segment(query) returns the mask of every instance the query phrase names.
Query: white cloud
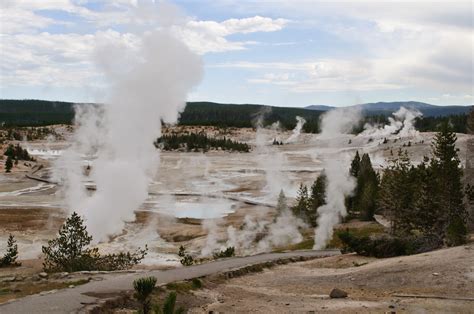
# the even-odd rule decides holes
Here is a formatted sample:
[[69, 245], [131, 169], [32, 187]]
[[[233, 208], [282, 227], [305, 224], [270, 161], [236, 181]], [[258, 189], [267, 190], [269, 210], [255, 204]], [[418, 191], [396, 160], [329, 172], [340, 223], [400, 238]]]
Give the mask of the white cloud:
[[[63, 0], [39, 1], [20, 0], [16, 1], [7, 0], [2, 6], [1, 15], [1, 33], [0, 38], [2, 62], [0, 66], [0, 82], [2, 87], [15, 86], [79, 86], [99, 81], [101, 77], [93, 62], [94, 52], [103, 40], [112, 40], [122, 44], [131, 49], [140, 44], [139, 37], [129, 32], [120, 33], [109, 29], [109, 25], [119, 25], [138, 33], [144, 28], [166, 26], [170, 15], [180, 15], [172, 7], [162, 3], [158, 8], [151, 3], [138, 5], [133, 1], [102, 2], [105, 8], [101, 11], [92, 11], [81, 5], [80, 1]], [[199, 53], [218, 52], [246, 49], [249, 45], [255, 45], [254, 41], [239, 41], [227, 40], [227, 36], [240, 33], [269, 32], [280, 30], [287, 24], [287, 20], [256, 16], [242, 19], [229, 19], [222, 22], [191, 20], [182, 16], [181, 24], [172, 26], [176, 36], [180, 37], [190, 48]], [[67, 33], [67, 27], [64, 33], [52, 34], [42, 30], [52, 25], [69, 25], [72, 23], [45, 17], [40, 14], [45, 10], [60, 10], [74, 15], [82, 21], [74, 26], [78, 27], [83, 23], [94, 25], [95, 31], [90, 34]], [[157, 19], [162, 22], [159, 26]]]
[[[340, 47], [355, 45], [361, 51], [341, 51], [303, 60], [291, 60], [292, 55], [284, 56], [285, 62], [252, 62], [248, 61], [225, 63], [211, 66], [246, 69], [250, 74], [247, 81], [254, 84], [271, 85], [297, 93], [309, 93], [321, 91], [359, 91], [407, 89], [432, 89], [432, 98], [463, 102], [472, 101], [474, 32], [471, 2], [450, 1], [442, 2], [420, 1], [341, 1], [273, 0], [271, 5], [266, 1], [227, 0], [216, 5], [224, 11], [235, 12], [249, 17], [222, 21], [200, 20], [183, 17], [180, 24], [172, 26], [174, 33], [195, 51], [201, 54], [249, 49], [258, 42], [236, 38], [231, 35], [279, 31], [291, 24], [298, 29], [307, 27], [338, 37]], [[10, 85], [79, 85], [100, 79], [90, 58], [101, 36], [109, 36], [130, 46], [139, 45], [138, 39], [133, 33], [110, 31], [112, 25], [138, 32], [149, 27], [158, 27], [155, 19], [177, 14], [162, 7], [157, 12], [153, 6], [144, 6], [142, 1], [124, 0], [99, 2], [104, 9], [97, 11], [86, 8], [83, 0], [2, 0], [0, 15], [1, 74], [0, 81], [3, 87]], [[41, 10], [57, 10], [68, 13], [80, 21], [74, 29], [86, 25], [95, 30], [90, 34], [49, 34], [44, 31], [50, 25], [71, 26], [71, 22], [43, 16]], [[215, 2], [203, 1], [203, 5], [216, 6]], [[455, 95], [449, 99], [441, 94]], [[288, 19], [266, 17], [283, 16]], [[279, 49], [274, 42], [272, 49]], [[295, 44], [291, 41], [280, 44]]]
[[430, 89], [434, 92], [442, 90], [458, 93], [472, 94], [474, 66], [474, 30], [472, 16], [472, 2], [441, 2], [419, 1], [415, 2], [401, 1], [330, 1], [276, 1], [275, 5], [270, 7], [260, 3], [245, 1], [229, 1], [242, 12], [254, 13], [265, 9], [271, 12], [284, 12], [291, 17], [298, 16], [302, 26], [317, 29], [337, 36], [346, 44], [358, 47], [352, 56], [345, 56], [328, 60], [318, 59], [309, 62], [267, 63], [235, 62], [231, 65], [222, 64], [217, 66], [234, 66], [255, 71], [258, 76], [251, 78], [248, 82], [282, 85], [279, 79], [265, 79], [265, 71], [290, 70], [300, 74], [286, 87], [288, 91], [309, 92], [322, 91], [375, 90], [410, 88]]
[[2, 57], [0, 82], [2, 86], [32, 86], [63, 87], [68, 86], [77, 87], [99, 81], [101, 77], [92, 60], [95, 48], [100, 42], [108, 39], [122, 43], [131, 48], [139, 44], [137, 38], [130, 34], [122, 34], [110, 30], [104, 32], [100, 31], [94, 34], [52, 34], [48, 33], [7, 35], [2, 35]]
[[176, 35], [189, 45], [191, 49], [201, 54], [212, 52], [220, 52], [245, 49], [249, 45], [256, 44], [252, 41], [229, 41], [226, 37], [237, 33], [245, 34], [259, 32], [271, 32], [281, 30], [290, 21], [283, 19], [274, 19], [258, 16], [239, 19], [229, 19], [221, 22], [211, 21], [198, 21], [192, 20], [183, 25], [174, 26], [173, 29]]

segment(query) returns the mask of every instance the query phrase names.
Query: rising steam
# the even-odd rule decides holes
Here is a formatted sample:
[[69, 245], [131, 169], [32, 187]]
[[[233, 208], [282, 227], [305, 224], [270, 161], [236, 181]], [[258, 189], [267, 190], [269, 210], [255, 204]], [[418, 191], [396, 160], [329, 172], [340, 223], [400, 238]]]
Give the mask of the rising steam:
[[418, 130], [417, 132], [414, 125], [416, 118], [422, 117], [422, 113], [415, 109], [408, 109], [404, 107], [400, 107], [400, 109], [393, 113], [394, 118], [390, 117], [388, 118], [389, 124], [382, 127], [368, 124], [364, 126], [365, 131], [360, 134], [363, 136], [380, 137], [378, 138], [386, 137], [394, 135], [401, 137], [414, 137], [418, 135]]
[[[103, 70], [106, 79], [110, 84], [106, 104], [102, 109], [89, 108], [87, 112], [78, 111], [76, 118], [77, 129], [71, 147], [59, 162], [65, 171], [62, 178], [65, 183], [65, 193], [68, 210], [76, 211], [85, 217], [88, 229], [97, 241], [104, 240], [110, 235], [121, 232], [125, 221], [134, 220], [134, 212], [148, 197], [148, 185], [157, 168], [159, 155], [152, 142], [161, 134], [161, 122], [176, 122], [179, 112], [184, 109], [187, 94], [200, 81], [202, 74], [202, 63], [199, 57], [193, 53], [181, 42], [173, 37], [169, 27], [163, 26], [157, 30], [149, 31], [143, 35], [137, 47], [130, 49], [104, 37], [96, 54], [97, 65]], [[88, 180], [95, 182], [97, 187], [96, 192], [90, 195], [85, 192], [81, 157], [91, 154], [95, 155]]]
[[[336, 150], [322, 162], [327, 176], [326, 199], [326, 204], [318, 208], [318, 226], [315, 230], [315, 240], [314, 249], [323, 249], [326, 245], [327, 241], [331, 239], [334, 227], [347, 213], [345, 203], [345, 198], [352, 193], [355, 187], [355, 182], [349, 173], [349, 160], [348, 156], [343, 155], [341, 151]], [[360, 119], [360, 112], [352, 109], [338, 109], [327, 112], [322, 116], [321, 125], [321, 133], [320, 138], [328, 140], [330, 145], [333, 143], [337, 143], [336, 139], [351, 131]]]
[[297, 116], [296, 117], [297, 123], [295, 127], [292, 132], [292, 135], [284, 142], [287, 143], [293, 143], [297, 140], [306, 121], [304, 118]]

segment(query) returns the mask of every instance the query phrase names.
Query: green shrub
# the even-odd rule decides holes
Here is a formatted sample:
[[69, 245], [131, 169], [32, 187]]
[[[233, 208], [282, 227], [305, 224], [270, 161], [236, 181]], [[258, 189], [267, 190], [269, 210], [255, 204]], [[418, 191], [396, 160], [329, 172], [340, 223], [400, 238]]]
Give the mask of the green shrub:
[[415, 254], [433, 250], [441, 245], [441, 242], [437, 239], [433, 237], [408, 237], [404, 238], [394, 237], [384, 235], [375, 237], [363, 236], [356, 236], [347, 230], [338, 232], [338, 236], [343, 244], [342, 252], [355, 252], [360, 255], [367, 256], [371, 256], [379, 258], [390, 257], [405, 255]]
[[190, 266], [194, 264], [194, 259], [191, 255], [186, 253], [184, 246], [180, 246], [179, 250], [178, 255], [179, 256], [181, 257], [180, 262], [183, 266]]
[[192, 281], [193, 288], [198, 289], [202, 288], [202, 284], [201, 280], [197, 278], [193, 278]]
[[157, 277], [143, 277], [145, 278], [140, 278], [134, 281], [133, 284], [135, 292], [134, 297], [141, 303], [142, 307], [142, 314], [146, 314], [150, 312], [151, 306], [150, 296], [155, 286], [157, 281]]
[[222, 250], [213, 254], [214, 259], [224, 258], [229, 257], [235, 256], [235, 248], [233, 247], [229, 247], [224, 250]]
[[175, 310], [177, 294], [174, 292], [170, 292], [167, 296], [164, 303], [162, 309], [159, 305], [155, 305], [153, 308], [155, 314], [176, 314], [185, 313], [185, 310], [181, 307]]

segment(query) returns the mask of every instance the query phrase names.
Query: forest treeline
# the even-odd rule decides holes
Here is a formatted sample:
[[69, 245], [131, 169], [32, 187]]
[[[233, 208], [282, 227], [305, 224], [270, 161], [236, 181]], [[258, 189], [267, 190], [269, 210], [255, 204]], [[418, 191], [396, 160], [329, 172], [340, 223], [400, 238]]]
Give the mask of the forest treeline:
[[166, 134], [157, 139], [155, 143], [155, 146], [164, 150], [175, 150], [198, 151], [206, 151], [219, 149], [223, 150], [241, 152], [250, 152], [250, 147], [248, 144], [235, 141], [225, 137], [219, 138], [208, 136], [204, 133], [196, 133], [178, 134], [172, 133], [174, 134]]
[[[263, 117], [263, 124], [267, 126], [279, 121], [281, 127], [288, 130], [294, 128], [296, 124], [296, 116], [302, 116], [306, 121], [302, 131], [309, 133], [319, 133], [319, 121], [322, 111], [300, 108], [276, 107], [248, 104], [224, 104], [209, 102], [189, 102], [179, 118], [179, 125], [198, 125], [222, 127], [254, 127], [258, 118]], [[4, 126], [40, 126], [56, 124], [72, 124], [74, 117], [74, 103], [38, 100], [9, 100], [1, 99], [0, 104], [0, 123]], [[448, 120], [455, 132], [466, 133], [466, 114], [435, 117], [427, 117], [416, 120], [416, 128], [421, 131], [436, 131], [436, 128]], [[362, 130], [365, 123], [377, 123], [384, 124], [388, 122], [386, 115], [370, 115], [365, 117], [354, 131], [356, 133]], [[85, 106], [92, 104], [80, 104]]]

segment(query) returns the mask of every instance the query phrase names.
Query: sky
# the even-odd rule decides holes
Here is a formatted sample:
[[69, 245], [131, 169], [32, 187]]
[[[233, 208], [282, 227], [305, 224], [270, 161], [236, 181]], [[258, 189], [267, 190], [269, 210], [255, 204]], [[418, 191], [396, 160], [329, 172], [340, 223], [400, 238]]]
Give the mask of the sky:
[[102, 72], [94, 60], [97, 49], [104, 40], [114, 41], [132, 53], [139, 46], [143, 34], [148, 30], [166, 26], [192, 50], [201, 56], [204, 66], [204, 76], [202, 81], [189, 96], [189, 101], [212, 101], [226, 103], [249, 103], [291, 107], [314, 105], [344, 106], [377, 101], [420, 101], [438, 105], [472, 105], [474, 101], [473, 79], [474, 39], [474, 10], [472, 1], [374, 1], [262, 0], [258, 1], [236, 0], [179, 0], [166, 2], [155, 0], [0, 0], [0, 99], [42, 99], [81, 102], [101, 102], [106, 86]]

